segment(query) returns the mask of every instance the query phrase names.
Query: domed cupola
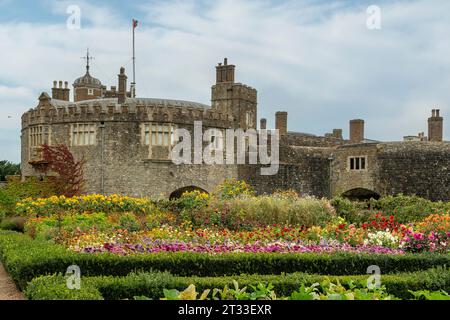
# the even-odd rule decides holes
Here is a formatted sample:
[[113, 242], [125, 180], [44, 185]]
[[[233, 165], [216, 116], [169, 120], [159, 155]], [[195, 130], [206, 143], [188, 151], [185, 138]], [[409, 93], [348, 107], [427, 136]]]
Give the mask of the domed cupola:
[[73, 85], [76, 87], [85, 86], [89, 86], [94, 88], [98, 88], [102, 86], [101, 82], [100, 80], [96, 78], [91, 76], [89, 73], [89, 71], [87, 71], [85, 75], [76, 79]]
[[102, 91], [103, 86], [100, 80], [90, 75], [89, 71], [90, 67], [89, 62], [93, 59], [89, 54], [89, 50], [87, 50], [87, 54], [85, 58], [87, 63], [86, 64], [86, 71], [85, 75], [76, 79], [73, 84], [74, 90], [74, 101], [76, 102], [80, 101], [87, 100], [102, 98], [103, 90]]

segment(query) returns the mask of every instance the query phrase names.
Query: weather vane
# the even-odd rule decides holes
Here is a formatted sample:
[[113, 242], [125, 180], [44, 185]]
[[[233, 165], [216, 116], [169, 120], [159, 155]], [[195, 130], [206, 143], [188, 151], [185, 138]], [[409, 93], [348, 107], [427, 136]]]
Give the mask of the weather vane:
[[87, 53], [85, 57], [82, 57], [82, 59], [86, 60], [86, 69], [88, 73], [89, 71], [89, 62], [95, 58], [93, 56], [92, 58], [89, 54], [89, 48], [87, 48]]

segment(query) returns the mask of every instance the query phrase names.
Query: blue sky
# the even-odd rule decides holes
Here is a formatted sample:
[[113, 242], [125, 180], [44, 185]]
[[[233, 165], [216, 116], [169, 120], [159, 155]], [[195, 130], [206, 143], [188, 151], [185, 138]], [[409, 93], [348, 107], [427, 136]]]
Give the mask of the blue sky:
[[[214, 1], [155, 1], [136, 0], [127, 2], [116, 0], [81, 1], [51, 0], [0, 0], [0, 158], [18, 162], [20, 158], [20, 117], [23, 112], [35, 106], [41, 92], [50, 90], [53, 80], [73, 81], [84, 73], [84, 62], [80, 59], [88, 46], [95, 57], [91, 68], [92, 74], [108, 86], [115, 85], [119, 67], [123, 65], [131, 76], [131, 18], [141, 21], [137, 31], [137, 92], [139, 96], [190, 100], [210, 104], [210, 88], [214, 81], [214, 66], [226, 56], [236, 67], [236, 79], [258, 89], [259, 117], [267, 117], [269, 126], [273, 126], [274, 112], [284, 110], [289, 112], [289, 130], [323, 135], [335, 128], [344, 128], [344, 135], [348, 135], [348, 120], [355, 118], [366, 119], [366, 137], [381, 140], [401, 140], [404, 135], [416, 134], [427, 129], [426, 121], [433, 108], [440, 108], [445, 120], [450, 119], [450, 20], [442, 13], [450, 12], [450, 0], [371, 1], [315, 1], [311, 0], [263, 1], [218, 0]], [[370, 30], [366, 27], [367, 7], [373, 4], [381, 8], [381, 30]], [[81, 30], [69, 30], [66, 25], [68, 5], [78, 5], [81, 11]], [[445, 121], [444, 138], [450, 139], [450, 128]]]

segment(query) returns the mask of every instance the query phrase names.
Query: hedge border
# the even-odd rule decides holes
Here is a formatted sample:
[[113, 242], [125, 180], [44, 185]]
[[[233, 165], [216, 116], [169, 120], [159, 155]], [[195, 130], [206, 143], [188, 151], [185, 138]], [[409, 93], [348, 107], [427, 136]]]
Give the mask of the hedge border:
[[[25, 291], [27, 298], [33, 300], [86, 300], [100, 299], [111, 300], [132, 299], [136, 296], [145, 296], [151, 299], [159, 299], [163, 297], [163, 289], [176, 289], [180, 291], [185, 289], [191, 284], [195, 284], [197, 292], [201, 293], [204, 289], [222, 288], [226, 285], [233, 288], [233, 280], [237, 281], [241, 288], [260, 283], [270, 283], [274, 286], [274, 290], [278, 297], [287, 296], [299, 289], [301, 284], [310, 285], [328, 279], [334, 283], [338, 281], [347, 288], [350, 281], [364, 283], [368, 279], [368, 275], [335, 276], [319, 275], [313, 275], [302, 273], [297, 273], [277, 275], [248, 275], [217, 277], [179, 277], [164, 273], [134, 273], [124, 277], [83, 277], [80, 290], [67, 290], [65, 277], [61, 274], [48, 276], [42, 276], [32, 280]], [[402, 299], [410, 299], [414, 297], [408, 291], [426, 290], [435, 291], [442, 290], [450, 292], [450, 273], [448, 269], [438, 267], [430, 270], [412, 273], [404, 273], [381, 276], [381, 283], [389, 294]]]
[[0, 231], [0, 259], [11, 276], [21, 289], [25, 289], [28, 282], [39, 276], [64, 272], [71, 265], [79, 266], [83, 275], [88, 276], [110, 275], [115, 276], [125, 276], [132, 272], [167, 271], [174, 275], [181, 276], [220, 276], [246, 274], [275, 274], [301, 272], [311, 274], [344, 275], [356, 275], [365, 274], [368, 266], [375, 265], [379, 266], [383, 274], [426, 270], [438, 266], [450, 266], [450, 254], [412, 254], [396, 255], [340, 253], [326, 254], [309, 253], [297, 254], [263, 253], [255, 254], [247, 253], [216, 255], [210, 255], [199, 253], [163, 253], [127, 256], [119, 256], [107, 253], [95, 255], [91, 254], [81, 254], [68, 251], [65, 247], [42, 241], [34, 240], [23, 234], [11, 232]]

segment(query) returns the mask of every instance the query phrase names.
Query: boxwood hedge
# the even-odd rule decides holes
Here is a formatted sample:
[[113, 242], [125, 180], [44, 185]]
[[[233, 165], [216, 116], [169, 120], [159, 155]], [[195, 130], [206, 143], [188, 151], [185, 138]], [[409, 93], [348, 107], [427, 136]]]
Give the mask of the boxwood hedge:
[[9, 231], [0, 231], [0, 259], [11, 276], [20, 288], [24, 289], [27, 283], [38, 276], [64, 272], [71, 265], [79, 266], [84, 276], [98, 276], [102, 275], [125, 276], [132, 272], [167, 271], [174, 275], [183, 276], [218, 276], [246, 274], [275, 274], [301, 272], [312, 274], [345, 275], [366, 274], [368, 266], [375, 265], [380, 267], [382, 274], [425, 270], [433, 267], [450, 265], [450, 255], [436, 254], [419, 254], [385, 255], [344, 253], [324, 254], [311, 253], [295, 254], [262, 253], [258, 254], [245, 253], [216, 255], [210, 255], [199, 253], [165, 253], [122, 256], [107, 253], [101, 254], [82, 254], [71, 252], [64, 247], [47, 242], [34, 240], [25, 235]]
[[[152, 272], [154, 273], [133, 273], [123, 277], [104, 276], [100, 277], [82, 277], [81, 290], [69, 290], [66, 286], [65, 276], [61, 275], [42, 276], [32, 280], [25, 291], [27, 298], [32, 300], [71, 299], [104, 299], [108, 300], [131, 299], [136, 296], [145, 296], [152, 299], [158, 299], [163, 297], [163, 289], [174, 289], [183, 290], [191, 284], [195, 284], [197, 291], [201, 293], [204, 289], [222, 288], [226, 285], [233, 287], [233, 280], [237, 281], [241, 287], [263, 283], [272, 283], [278, 297], [287, 296], [299, 289], [301, 284], [310, 285], [328, 279], [334, 283], [338, 282], [348, 287], [350, 281], [365, 284], [369, 275], [333, 276], [313, 275], [302, 273], [296, 273], [276, 275], [247, 275], [216, 277], [181, 277], [173, 276], [168, 273]], [[387, 292], [399, 298], [408, 299], [413, 298], [409, 291], [426, 290], [435, 291], [439, 290], [450, 291], [450, 270], [439, 267], [430, 270], [412, 273], [405, 273], [382, 275], [381, 280], [382, 285], [386, 287]]]

